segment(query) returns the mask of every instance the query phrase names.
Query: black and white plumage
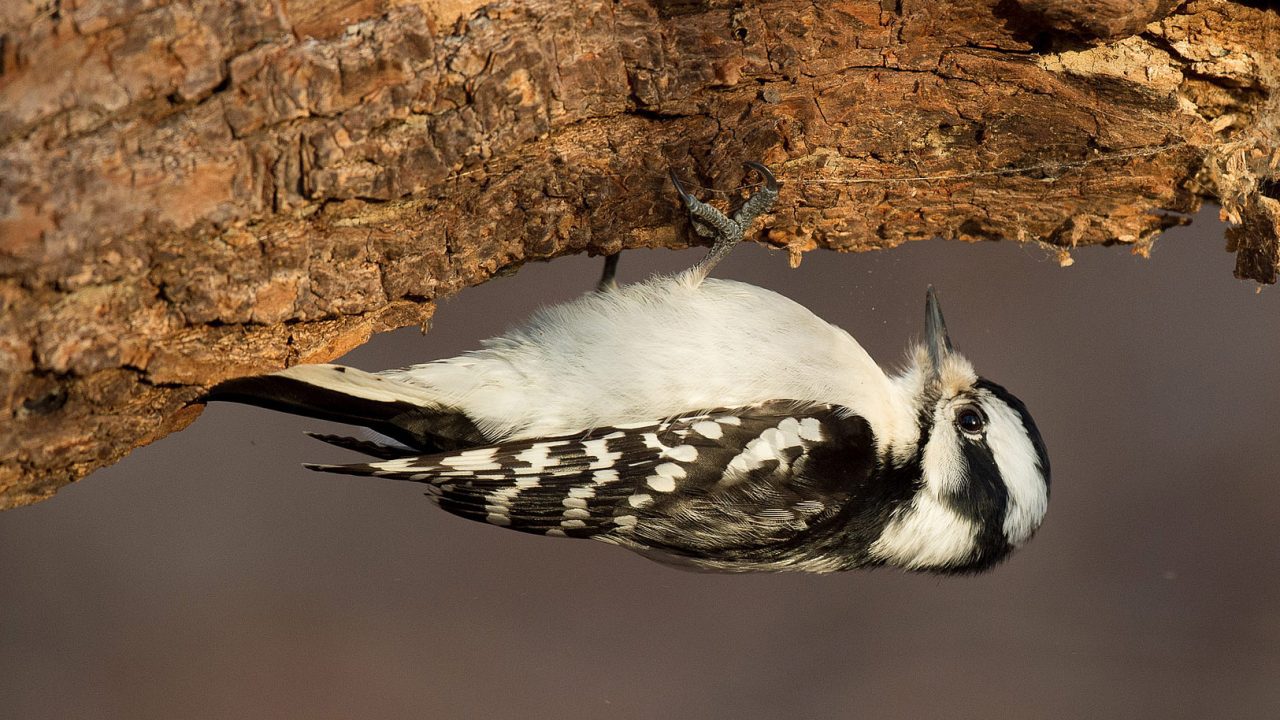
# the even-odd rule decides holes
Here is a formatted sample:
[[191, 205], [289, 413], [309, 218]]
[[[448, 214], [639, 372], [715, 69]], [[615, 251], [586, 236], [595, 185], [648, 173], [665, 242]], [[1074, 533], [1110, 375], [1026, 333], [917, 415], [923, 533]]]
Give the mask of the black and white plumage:
[[773, 200], [779, 187], [763, 165], [747, 163], [765, 178], [765, 187], [728, 218], [676, 186], [700, 234], [717, 240], [709, 256], [689, 271], [620, 287], [613, 284], [611, 260], [597, 290], [569, 303], [542, 310], [523, 326], [486, 342], [478, 352], [377, 374], [334, 365], [301, 365], [269, 375], [231, 380], [212, 389], [207, 399], [242, 402], [366, 427], [385, 437], [380, 442], [325, 435], [318, 438], [375, 458], [354, 465], [310, 465], [311, 469], [424, 483], [443, 509], [460, 516], [529, 533], [594, 539], [629, 548], [659, 560], [710, 570], [832, 571], [883, 565], [942, 573], [987, 569], [1032, 536], [1045, 516], [1050, 465], [1037, 429], [1023, 404], [1003, 388], [979, 377], [950, 344], [935, 294], [927, 293], [925, 340], [899, 375], [885, 374], [852, 337], [778, 294], [749, 284], [707, 278], [707, 273]]

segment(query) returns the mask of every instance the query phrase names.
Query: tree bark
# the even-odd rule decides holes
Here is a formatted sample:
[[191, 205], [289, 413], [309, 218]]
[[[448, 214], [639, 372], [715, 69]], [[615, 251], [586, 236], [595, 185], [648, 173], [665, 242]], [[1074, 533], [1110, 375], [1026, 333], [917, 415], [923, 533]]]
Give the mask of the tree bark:
[[743, 183], [742, 159], [763, 160], [785, 185], [760, 239], [798, 255], [816, 247], [856, 251], [932, 237], [1048, 243], [1066, 264], [1077, 245], [1121, 243], [1143, 253], [1159, 233], [1208, 200], [1222, 205], [1239, 277], [1274, 283], [1280, 263], [1280, 156], [1277, 151], [1280, 20], [1264, 3], [1215, 0], [1075, 3], [1056, 0], [853, 0], [847, 1], [563, 0], [244, 0], [220, 3], [174, 0], [10, 0], [0, 12], [0, 410], [8, 417], [0, 448], [0, 508], [25, 504], [195, 419], [201, 390], [228, 377], [332, 359], [383, 329], [428, 321], [434, 301], [534, 259], [690, 243], [666, 176], [669, 168], [728, 197]]

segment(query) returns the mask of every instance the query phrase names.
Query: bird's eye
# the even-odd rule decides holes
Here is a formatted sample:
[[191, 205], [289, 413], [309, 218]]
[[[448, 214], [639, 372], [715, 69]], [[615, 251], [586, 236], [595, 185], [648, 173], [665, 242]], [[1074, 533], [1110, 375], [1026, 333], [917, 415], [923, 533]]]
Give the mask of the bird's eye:
[[969, 434], [976, 434], [982, 432], [986, 425], [986, 419], [981, 410], [974, 406], [965, 406], [959, 410], [956, 416], [956, 421], [961, 430]]

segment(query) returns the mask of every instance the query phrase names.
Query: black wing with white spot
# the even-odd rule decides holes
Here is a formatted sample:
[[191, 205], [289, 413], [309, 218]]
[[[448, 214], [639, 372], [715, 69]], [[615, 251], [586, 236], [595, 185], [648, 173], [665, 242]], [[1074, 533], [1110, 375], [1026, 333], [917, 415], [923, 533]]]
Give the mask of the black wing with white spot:
[[308, 465], [313, 469], [426, 483], [443, 509], [464, 517], [527, 532], [557, 536], [590, 537], [643, 551], [682, 558], [695, 565], [725, 569], [754, 569], [787, 559], [789, 565], [803, 560], [807, 545], [816, 553], [841, 539], [842, 519], [860, 506], [875, 464], [875, 442], [865, 421], [838, 407], [777, 401], [753, 407], [715, 410], [658, 423], [601, 428], [585, 435], [507, 443], [450, 453], [407, 457], [357, 465]]

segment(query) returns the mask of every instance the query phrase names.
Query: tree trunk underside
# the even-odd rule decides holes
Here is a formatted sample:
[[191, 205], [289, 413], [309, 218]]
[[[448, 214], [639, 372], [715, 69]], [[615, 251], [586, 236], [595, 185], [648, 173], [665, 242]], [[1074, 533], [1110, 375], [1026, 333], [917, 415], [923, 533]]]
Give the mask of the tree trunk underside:
[[1280, 266], [1279, 17], [1263, 3], [1087, 0], [853, 0], [849, 1], [563, 0], [246, 0], [212, 3], [172, 0], [11, 0], [0, 9], [0, 407], [8, 416], [0, 447], [0, 508], [26, 504], [194, 420], [200, 391], [225, 378], [332, 359], [384, 329], [428, 322], [435, 301], [525, 263], [573, 253], [688, 245], [685, 222], [666, 178], [673, 168], [703, 195], [730, 201], [744, 185], [743, 159], [766, 162], [783, 182], [781, 198], [756, 239], [798, 254], [819, 247], [858, 252], [932, 237], [1045, 243], [1067, 264], [1072, 247], [1117, 242], [1144, 253], [1162, 229], [1183, 222], [1205, 199], [1222, 205], [1238, 276], [1272, 284]]

